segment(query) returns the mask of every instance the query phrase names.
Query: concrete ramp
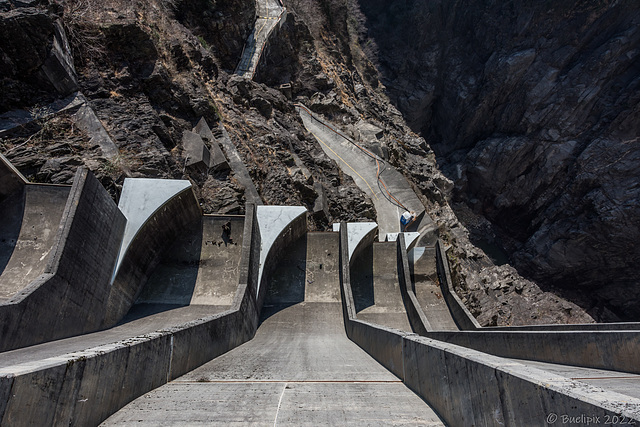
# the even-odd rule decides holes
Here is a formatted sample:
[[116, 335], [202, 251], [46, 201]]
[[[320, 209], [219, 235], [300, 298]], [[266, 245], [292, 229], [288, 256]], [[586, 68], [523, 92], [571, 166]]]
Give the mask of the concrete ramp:
[[267, 290], [259, 328], [254, 339], [175, 380], [137, 399], [106, 420], [102, 425], [228, 425], [233, 424], [284, 425], [376, 425], [393, 424], [442, 425], [434, 411], [396, 378], [345, 336], [339, 292], [338, 233], [310, 233], [287, 248], [267, 283]]
[[[243, 234], [244, 217], [238, 216], [206, 215], [193, 225], [171, 246], [143, 289], [136, 304], [165, 305], [185, 306], [190, 304], [216, 306], [222, 310], [231, 306], [238, 286], [238, 276]], [[228, 224], [228, 231], [224, 230]]]
[[412, 331], [405, 308], [399, 283], [397, 263], [397, 244], [393, 242], [375, 242], [366, 249], [351, 263], [351, 284], [355, 302], [358, 319], [408, 332]]
[[436, 261], [436, 250], [432, 247], [420, 247], [412, 250], [413, 259], [411, 276], [414, 283], [416, 296], [430, 325], [436, 330], [456, 331], [459, 330], [448, 306], [441, 289], [438, 280]]
[[49, 254], [54, 246], [71, 186], [65, 186], [29, 184], [24, 186], [23, 191], [5, 198], [0, 206], [0, 265], [0, 301], [10, 299], [34, 280], [44, 273], [49, 259]]
[[106, 191], [89, 171], [81, 168], [76, 173], [73, 186], [63, 186], [26, 183], [3, 159], [0, 169], [0, 182], [14, 184], [12, 194], [6, 195], [8, 187], [4, 187], [0, 199], [0, 303], [0, 321], [3, 331], [0, 335], [0, 350], [8, 350], [93, 331], [99, 329], [110, 289], [109, 282], [124, 228], [124, 219]]

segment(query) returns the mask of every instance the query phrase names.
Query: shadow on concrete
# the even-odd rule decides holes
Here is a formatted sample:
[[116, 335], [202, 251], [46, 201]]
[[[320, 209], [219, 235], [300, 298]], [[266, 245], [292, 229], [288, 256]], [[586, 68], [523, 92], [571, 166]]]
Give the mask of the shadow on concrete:
[[19, 235], [23, 220], [24, 212], [24, 202], [25, 204], [24, 192], [20, 192], [12, 195], [3, 200], [0, 206], [0, 272], [4, 271], [14, 251]]
[[201, 220], [194, 223], [187, 232], [180, 236], [166, 252], [162, 260], [153, 272], [141, 292], [135, 305], [168, 305], [174, 308], [178, 306], [185, 306], [190, 304], [196, 284], [201, 257], [203, 230], [203, 222]]
[[131, 308], [127, 314], [116, 326], [119, 326], [125, 324], [147, 317], [160, 313], [172, 310], [179, 308], [184, 307], [184, 305], [178, 304], [154, 304], [142, 303], [140, 304], [136, 304]]
[[373, 245], [369, 245], [368, 247], [364, 248], [354, 261], [351, 267], [351, 285], [356, 311], [358, 312], [375, 305], [375, 300], [373, 276]]
[[289, 307], [297, 304], [303, 302], [305, 298], [307, 258], [307, 235], [305, 234], [291, 245], [286, 250], [282, 255], [276, 268], [267, 280], [267, 287], [265, 300], [260, 318], [260, 323], [277, 313]]
[[59, 228], [71, 187], [63, 186], [30, 184], [21, 192], [15, 193], [3, 200], [0, 212], [0, 264], [2, 268], [0, 272], [0, 299], [11, 298], [45, 272], [50, 255], [58, 236]]

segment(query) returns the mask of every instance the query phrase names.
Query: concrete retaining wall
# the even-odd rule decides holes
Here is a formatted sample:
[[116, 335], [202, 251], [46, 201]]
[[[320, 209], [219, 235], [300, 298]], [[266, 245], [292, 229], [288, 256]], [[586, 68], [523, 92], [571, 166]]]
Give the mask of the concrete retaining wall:
[[436, 245], [436, 260], [438, 276], [440, 281], [440, 287], [444, 298], [448, 306], [453, 318], [457, 325], [462, 330], [475, 330], [482, 327], [462, 302], [455, 292], [452, 281], [448, 262], [444, 245], [439, 238]]
[[417, 299], [415, 292], [415, 286], [411, 278], [404, 234], [400, 233], [396, 241], [397, 245], [398, 278], [406, 312], [413, 331], [421, 335], [425, 334], [433, 329], [428, 321], [424, 312]]
[[87, 169], [79, 169], [76, 175], [44, 273], [0, 307], [0, 320], [2, 324], [2, 333], [0, 337], [0, 349], [4, 351], [97, 330], [100, 326], [110, 287], [109, 283], [122, 236], [125, 220], [115, 204], [96, 178]]
[[640, 331], [604, 331], [548, 332], [500, 332], [483, 330], [482, 332], [433, 332], [426, 334], [427, 337], [477, 350], [502, 357], [517, 358], [611, 370], [634, 373], [640, 373]]
[[549, 425], [546, 418], [552, 413], [571, 416], [623, 416], [628, 419], [640, 421], [640, 399], [600, 389], [556, 375], [471, 349], [411, 334], [405, 334], [357, 320], [350, 287], [346, 227], [341, 227], [340, 240], [340, 274], [345, 328], [348, 336], [368, 353], [400, 378], [438, 413], [448, 425], [473, 425], [542, 426]]
[[138, 231], [131, 241], [121, 263], [112, 285], [102, 326], [107, 327], [114, 326], [128, 311], [135, 301], [153, 271], [160, 261], [164, 252], [172, 245], [176, 238], [187, 230], [189, 226], [200, 218], [201, 212], [198, 202], [191, 188], [187, 188], [173, 197], [157, 209]]
[[258, 313], [254, 299], [259, 261], [259, 255], [253, 248], [260, 246], [254, 205], [248, 205], [246, 210], [239, 284], [232, 308], [225, 312], [173, 328], [67, 355], [0, 369], [0, 424], [16, 426], [39, 425], [69, 425], [80, 426], [97, 425], [134, 399], [193, 369], [253, 337], [258, 323]]
[[0, 201], [12, 194], [22, 190], [27, 183], [26, 179], [19, 172], [1, 153], [0, 155]]

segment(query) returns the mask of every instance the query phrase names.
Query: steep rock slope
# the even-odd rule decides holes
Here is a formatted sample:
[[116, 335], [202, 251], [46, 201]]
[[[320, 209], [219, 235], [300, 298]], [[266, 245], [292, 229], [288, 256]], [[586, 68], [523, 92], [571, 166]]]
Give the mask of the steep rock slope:
[[425, 137], [436, 154], [445, 174], [457, 184], [454, 196], [469, 206], [457, 209], [471, 219], [465, 223], [477, 235], [489, 235], [502, 245], [519, 271], [543, 284], [562, 288], [600, 320], [637, 319], [640, 312], [640, 285], [636, 276], [640, 263], [640, 202], [640, 142], [638, 138], [640, 118], [640, 5], [635, 1], [505, 2], [416, 1], [398, 2], [360, 1], [364, 23], [360, 38], [370, 59], [377, 65], [390, 98], [403, 113], [410, 126]]
[[[77, 166], [83, 165], [92, 169], [117, 199], [125, 176], [191, 179], [205, 212], [240, 213], [244, 210], [244, 190], [230, 171], [204, 173], [186, 168], [183, 156], [182, 135], [204, 117], [212, 128], [224, 127], [247, 167], [265, 203], [305, 205], [312, 211], [319, 198], [321, 207], [310, 220], [311, 227], [326, 229], [333, 221], [371, 219], [375, 215], [371, 203], [349, 178], [343, 175], [305, 132], [291, 105], [282, 93], [266, 86], [230, 76], [253, 25], [256, 4], [253, 0], [231, 1], [204, 1], [194, 0], [125, 2], [120, 0], [65, 0], [57, 1], [6, 2], [6, 18], [1, 24], [6, 27], [17, 17], [42, 16], [49, 29], [54, 21], [62, 21], [69, 39], [78, 76], [78, 87], [119, 151], [118, 157], [108, 158], [89, 142], [90, 136], [74, 125], [68, 113], [41, 117], [35, 122], [18, 128], [0, 140], [0, 150], [32, 180], [48, 182], [68, 182]], [[34, 78], [23, 79], [17, 73], [4, 80], [5, 85], [31, 85], [34, 96], [3, 105], [2, 113], [12, 108], [47, 109], [47, 102], [60, 95]], [[45, 49], [50, 39], [30, 37], [26, 42], [32, 50]], [[22, 63], [28, 60], [29, 51], [11, 50], [13, 63]]]
[[[117, 0], [12, 1], [0, 1], [3, 10], [13, 20], [28, 8], [52, 22], [61, 21], [71, 46], [77, 77], [77, 85], [120, 154], [109, 158], [92, 140], [92, 135], [76, 126], [70, 113], [47, 116], [47, 102], [63, 95], [34, 74], [12, 74], [2, 84], [29, 89], [28, 96], [4, 103], [0, 114], [14, 107], [34, 111], [37, 120], [0, 138], [0, 150], [32, 180], [44, 182], [68, 182], [77, 166], [84, 165], [92, 169], [117, 200], [125, 176], [191, 179], [204, 212], [242, 212], [245, 192], [232, 171], [204, 173], [184, 167], [182, 135], [204, 117], [213, 129], [223, 126], [237, 149], [266, 204], [302, 204], [314, 213], [310, 218], [310, 228], [327, 229], [332, 222], [375, 219], [372, 203], [321, 149], [304, 128], [293, 107], [293, 102], [302, 102], [355, 137], [362, 136], [364, 122], [383, 130], [381, 138], [363, 142], [381, 154], [405, 174], [440, 228], [441, 237], [452, 245], [451, 256], [464, 299], [483, 325], [495, 325], [592, 321], [581, 308], [519, 276], [510, 266], [496, 266], [484, 253], [470, 244], [468, 233], [447, 204], [454, 184], [437, 169], [436, 157], [426, 140], [409, 130], [400, 112], [391, 104], [374, 64], [364, 54], [375, 44], [361, 37], [366, 20], [355, 0], [284, 0], [289, 12], [267, 47], [254, 83], [231, 75], [254, 21], [254, 0], [226, 1], [177, 0], [169, 2], [159, 0], [128, 2]], [[31, 50], [49, 49], [50, 34], [45, 38], [27, 37]], [[12, 63], [21, 63], [20, 49], [7, 54]], [[29, 70], [37, 74], [37, 63]]]

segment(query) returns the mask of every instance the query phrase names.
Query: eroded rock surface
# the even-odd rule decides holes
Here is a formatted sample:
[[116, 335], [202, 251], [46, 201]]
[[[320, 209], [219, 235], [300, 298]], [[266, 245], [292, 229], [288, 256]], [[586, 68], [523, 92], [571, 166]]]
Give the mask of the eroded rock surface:
[[493, 232], [519, 271], [538, 282], [590, 295], [581, 303], [596, 314], [610, 308], [622, 319], [637, 318], [640, 306], [640, 286], [636, 277], [640, 262], [639, 237], [640, 207], [638, 122], [640, 118], [640, 7], [635, 1], [529, 3], [525, 2], [408, 2], [360, 1], [368, 32], [360, 34], [367, 54], [378, 66], [391, 99], [403, 113], [410, 126], [424, 136], [437, 155], [446, 175], [456, 184], [455, 196], [493, 224]]

